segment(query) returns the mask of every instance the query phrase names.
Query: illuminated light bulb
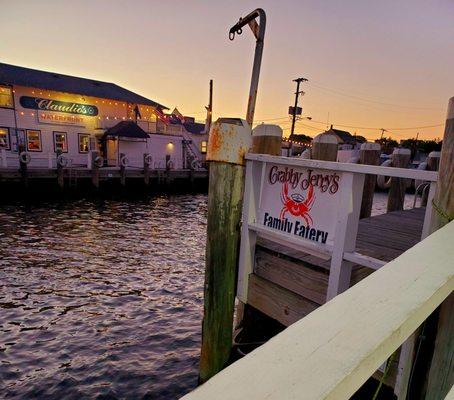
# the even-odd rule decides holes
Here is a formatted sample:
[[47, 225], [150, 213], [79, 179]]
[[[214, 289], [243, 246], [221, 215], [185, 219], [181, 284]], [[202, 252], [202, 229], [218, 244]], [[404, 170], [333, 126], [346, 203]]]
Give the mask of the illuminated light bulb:
[[35, 94], [35, 91], [32, 91], [32, 94]]
[[117, 117], [114, 117], [115, 120], [117, 120]]
[[109, 101], [109, 105], [112, 105], [111, 101], [110, 103]]
[[115, 103], [115, 106], [119, 105], [117, 104], [119, 103]]
[[31, 113], [31, 116], [34, 116], [34, 113]]
[[105, 102], [103, 99], [102, 103], [104, 104]]
[[107, 115], [106, 119], [109, 120], [109, 117]]
[[127, 119], [125, 118], [127, 117], [122, 117], [123, 120]]
[[98, 120], [102, 119], [100, 118], [102, 117], [98, 117]]
[[39, 92], [40, 95], [42, 95], [42, 92]]
[[20, 115], [24, 115], [24, 112], [20, 112]]

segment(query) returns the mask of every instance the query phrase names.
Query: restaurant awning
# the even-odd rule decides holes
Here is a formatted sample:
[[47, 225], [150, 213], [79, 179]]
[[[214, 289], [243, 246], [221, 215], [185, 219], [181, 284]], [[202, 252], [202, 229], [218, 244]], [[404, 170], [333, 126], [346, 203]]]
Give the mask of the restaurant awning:
[[147, 133], [134, 122], [132, 121], [122, 121], [106, 130], [101, 140], [105, 140], [111, 138], [117, 138], [125, 140], [135, 140], [140, 139], [145, 140], [149, 137]]

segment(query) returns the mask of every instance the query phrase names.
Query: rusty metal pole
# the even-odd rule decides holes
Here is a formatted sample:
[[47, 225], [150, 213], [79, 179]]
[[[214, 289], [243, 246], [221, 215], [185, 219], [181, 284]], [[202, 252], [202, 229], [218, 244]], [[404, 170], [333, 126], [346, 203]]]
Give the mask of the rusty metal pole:
[[[242, 27], [248, 24], [256, 39], [256, 43], [251, 82], [246, 116], [246, 120], [252, 128], [254, 116], [257, 93], [264, 42], [266, 22], [266, 15], [264, 9], [258, 8], [243, 18], [240, 18], [238, 22], [230, 29], [229, 34], [230, 40], [234, 40], [235, 34], [242, 34]], [[257, 23], [256, 18], [259, 18], [259, 23]]]

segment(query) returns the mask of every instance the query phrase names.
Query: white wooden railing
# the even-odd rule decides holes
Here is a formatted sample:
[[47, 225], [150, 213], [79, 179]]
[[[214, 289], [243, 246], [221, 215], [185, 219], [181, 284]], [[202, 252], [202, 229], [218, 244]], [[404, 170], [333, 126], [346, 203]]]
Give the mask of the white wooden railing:
[[[249, 276], [253, 271], [256, 238], [260, 236], [285, 246], [309, 253], [323, 259], [331, 260], [327, 296], [327, 301], [349, 287], [352, 263], [375, 269], [381, 268], [386, 262], [356, 252], [356, 240], [365, 174], [369, 174], [420, 180], [431, 182], [423, 227], [422, 238], [427, 237], [432, 211], [432, 200], [436, 189], [437, 172], [398, 168], [311, 160], [255, 154], [247, 154], [246, 178], [243, 211], [237, 296], [242, 302], [247, 303], [247, 297]], [[291, 168], [302, 173], [309, 170], [326, 174], [339, 174], [339, 192], [334, 203], [322, 198], [323, 192], [316, 193], [325, 208], [326, 218], [322, 215], [320, 219], [329, 219], [324, 223], [331, 226], [330, 239], [325, 244], [283, 232], [266, 226], [263, 220], [264, 208], [263, 204], [269, 196], [269, 185], [267, 181], [270, 165], [282, 168]]]
[[[251, 353], [219, 373], [199, 388], [183, 397], [184, 400], [235, 400], [239, 399], [258, 400], [291, 400], [348, 399], [454, 290], [454, 247], [451, 242], [454, 235], [454, 222], [451, 222], [348, 290], [336, 297], [291, 326]], [[454, 399], [454, 393], [452, 389], [445, 399]]]

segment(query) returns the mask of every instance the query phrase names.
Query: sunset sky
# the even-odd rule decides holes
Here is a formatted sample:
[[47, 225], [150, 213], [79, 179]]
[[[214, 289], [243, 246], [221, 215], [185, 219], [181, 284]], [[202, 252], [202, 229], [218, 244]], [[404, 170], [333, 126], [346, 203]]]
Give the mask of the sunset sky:
[[114, 82], [171, 108], [177, 106], [182, 113], [204, 120], [209, 78], [214, 79], [214, 116], [245, 116], [255, 42], [248, 28], [232, 42], [228, 40], [228, 30], [238, 19], [257, 7], [262, 7], [267, 14], [266, 36], [256, 112], [256, 122], [279, 123], [288, 136], [290, 126], [287, 110], [294, 100], [295, 83], [291, 80], [302, 76], [310, 80], [301, 87], [306, 93], [302, 100], [303, 114], [313, 118], [298, 123], [296, 132], [313, 136], [325, 129], [328, 121], [336, 127], [374, 139], [380, 136], [380, 128], [389, 129], [386, 135], [397, 139], [418, 136], [424, 139], [442, 137], [448, 99], [454, 95], [454, 0], [393, 0], [371, 1], [358, 0], [278, 1], [202, 1], [88, 0], [68, 1], [0, 0], [0, 62], [101, 80]]

